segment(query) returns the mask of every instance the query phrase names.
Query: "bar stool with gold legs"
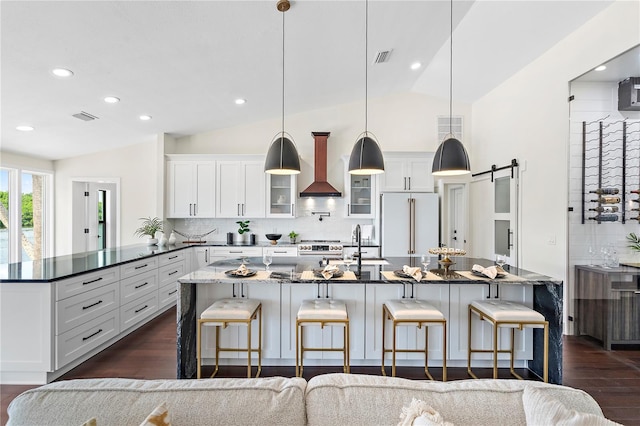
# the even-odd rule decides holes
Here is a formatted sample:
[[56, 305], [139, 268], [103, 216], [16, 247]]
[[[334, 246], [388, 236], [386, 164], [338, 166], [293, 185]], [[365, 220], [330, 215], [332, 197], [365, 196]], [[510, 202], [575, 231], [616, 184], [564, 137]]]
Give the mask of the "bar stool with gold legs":
[[[396, 377], [396, 353], [424, 353], [425, 359], [425, 374], [429, 379], [434, 380], [428, 369], [428, 344], [429, 340], [428, 331], [429, 327], [435, 325], [442, 326], [443, 368], [443, 381], [447, 381], [446, 356], [446, 319], [442, 312], [434, 306], [426, 301], [413, 299], [390, 300], [383, 304], [382, 337], [382, 374], [386, 376], [385, 365], [385, 354], [391, 352], [392, 354], [392, 361], [391, 372], [392, 376]], [[397, 326], [416, 326], [420, 328], [424, 326], [425, 332], [425, 345], [424, 349], [398, 349], [396, 339]], [[385, 349], [385, 328], [386, 320], [391, 320], [393, 323], [393, 345], [391, 349]]]
[[[203, 312], [197, 322], [197, 378], [201, 378], [201, 365], [202, 361], [201, 348], [201, 335], [203, 326], [215, 326], [215, 338], [216, 342], [215, 355], [215, 369], [213, 373], [210, 377], [214, 377], [217, 373], [219, 368], [219, 356], [220, 352], [247, 352], [247, 377], [251, 378], [251, 361], [253, 352], [257, 352], [258, 358], [258, 363], [257, 372], [255, 377], [259, 377], [261, 370], [262, 342], [262, 309], [261, 302], [257, 300], [238, 298], [225, 299], [217, 300]], [[220, 346], [220, 328], [226, 328], [231, 325], [246, 325], [247, 329], [247, 348], [226, 348]], [[257, 319], [258, 323], [258, 348], [252, 348], [252, 321]]]
[[[485, 301], [473, 301], [468, 307], [468, 372], [471, 377], [478, 379], [471, 369], [471, 359], [472, 353], [493, 353], [493, 378], [498, 379], [498, 353], [506, 353], [510, 354], [510, 371], [513, 376], [522, 379], [514, 370], [514, 347], [515, 329], [522, 330], [526, 327], [531, 328], [544, 328], [544, 336], [543, 380], [548, 383], [548, 324], [543, 315], [523, 305], [514, 302], [498, 300], [489, 300]], [[493, 349], [473, 349], [471, 345], [472, 339], [472, 315], [477, 315], [482, 320], [486, 320], [493, 325]], [[498, 330], [502, 327], [511, 328], [511, 342], [510, 349], [498, 349]]]
[[[343, 353], [343, 373], [350, 373], [349, 352], [349, 319], [345, 302], [340, 300], [328, 299], [312, 299], [303, 301], [298, 311], [296, 321], [296, 376], [301, 378], [303, 371], [303, 360], [305, 351], [335, 351]], [[316, 348], [304, 346], [304, 331], [303, 327], [308, 325], [320, 325], [323, 329], [325, 325], [334, 326], [340, 326], [344, 327], [343, 340], [343, 348], [331, 348], [325, 347]]]

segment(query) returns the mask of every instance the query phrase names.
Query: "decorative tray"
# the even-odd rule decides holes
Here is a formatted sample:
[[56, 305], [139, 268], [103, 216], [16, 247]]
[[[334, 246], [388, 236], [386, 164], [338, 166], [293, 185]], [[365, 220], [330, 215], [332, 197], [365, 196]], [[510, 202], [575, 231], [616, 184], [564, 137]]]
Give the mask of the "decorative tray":
[[[393, 272], [395, 276], [403, 278], [412, 278], [414, 277], [410, 275], [405, 273], [403, 270], [394, 270]], [[421, 271], [423, 279], [426, 275], [427, 274], [423, 271]]]
[[[320, 269], [314, 269], [313, 272], [315, 277], [324, 278], [323, 274], [321, 273], [325, 270], [322, 268], [318, 268]], [[339, 270], [335, 272], [334, 272], [332, 277], [330, 278], [339, 278], [343, 276], [345, 271]]]
[[225, 275], [235, 278], [246, 278], [254, 276], [258, 273], [256, 272], [258, 271], [249, 269], [246, 275], [239, 274], [236, 270], [231, 270], [225, 271]]

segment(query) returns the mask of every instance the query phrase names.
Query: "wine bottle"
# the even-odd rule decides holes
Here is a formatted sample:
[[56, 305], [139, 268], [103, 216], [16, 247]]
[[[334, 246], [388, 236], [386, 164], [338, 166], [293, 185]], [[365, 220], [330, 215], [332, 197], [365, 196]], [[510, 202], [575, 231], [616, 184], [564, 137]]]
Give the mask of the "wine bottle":
[[601, 214], [597, 216], [589, 218], [589, 219], [603, 222], [613, 222], [618, 221], [618, 216], [615, 214]]
[[587, 209], [590, 211], [594, 211], [604, 213], [615, 213], [619, 211], [619, 210], [618, 206], [599, 206], [597, 207]]
[[597, 202], [601, 204], [615, 204], [620, 203], [620, 197], [616, 196], [602, 196], [595, 200], [592, 200], [592, 202]]
[[589, 193], [593, 193], [601, 195], [603, 194], [608, 195], [614, 195], [619, 193], [619, 189], [617, 188], [605, 187], [603, 188], [597, 188], [599, 189], [589, 191]]

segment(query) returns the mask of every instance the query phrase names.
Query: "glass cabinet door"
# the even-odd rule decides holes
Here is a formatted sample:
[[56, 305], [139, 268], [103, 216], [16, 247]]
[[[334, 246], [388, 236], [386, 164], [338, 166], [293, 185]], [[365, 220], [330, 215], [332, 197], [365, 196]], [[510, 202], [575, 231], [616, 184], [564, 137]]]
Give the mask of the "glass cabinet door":
[[295, 217], [295, 185], [296, 179], [295, 175], [267, 175], [267, 204], [267, 215], [270, 217]]
[[370, 175], [349, 175], [349, 186], [348, 190], [349, 194], [348, 205], [348, 216], [363, 217], [374, 217], [375, 211], [374, 207], [375, 193], [374, 177]]

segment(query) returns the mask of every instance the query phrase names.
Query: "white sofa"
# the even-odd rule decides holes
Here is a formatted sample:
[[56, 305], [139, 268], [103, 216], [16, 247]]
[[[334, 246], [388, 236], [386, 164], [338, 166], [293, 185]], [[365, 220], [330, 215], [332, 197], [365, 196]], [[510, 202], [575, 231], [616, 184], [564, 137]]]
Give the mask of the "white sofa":
[[220, 379], [182, 380], [85, 379], [56, 382], [24, 392], [11, 402], [8, 409], [9, 418], [8, 425], [80, 425], [94, 417], [98, 426], [113, 425], [138, 425], [160, 404], [166, 403], [172, 425], [395, 425], [399, 423], [403, 407], [409, 406], [413, 398], [423, 400], [441, 414], [443, 419], [456, 425], [498, 425], [503, 426], [527, 424], [523, 395], [525, 388], [536, 388], [540, 394], [571, 409], [606, 421], [600, 408], [593, 398], [583, 391], [562, 386], [529, 381], [509, 380], [466, 380], [447, 382], [418, 381], [389, 377], [348, 374], [328, 374], [314, 377], [308, 382], [301, 378]]

